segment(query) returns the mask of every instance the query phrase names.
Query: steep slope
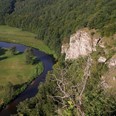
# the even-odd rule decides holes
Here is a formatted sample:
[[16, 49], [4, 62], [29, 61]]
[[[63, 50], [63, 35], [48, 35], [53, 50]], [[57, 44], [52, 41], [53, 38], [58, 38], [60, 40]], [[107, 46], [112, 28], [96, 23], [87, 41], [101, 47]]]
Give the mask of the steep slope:
[[68, 45], [68, 43], [63, 45], [62, 44], [62, 49], [61, 53], [65, 53], [66, 55], [65, 59], [76, 59], [81, 56], [86, 56], [91, 53], [93, 52], [91, 51], [96, 51], [96, 48], [95, 48], [97, 44], [100, 39], [100, 37], [96, 38], [94, 38], [89, 34], [90, 33], [83, 30], [80, 30], [78, 31], [70, 37], [70, 41]]
[[[116, 52], [116, 35], [114, 35], [116, 32], [116, 0], [16, 0], [15, 7], [14, 11], [10, 13], [6, 12], [4, 16], [6, 24], [17, 27], [34, 32], [38, 34], [37, 39], [42, 39], [45, 43], [49, 45], [51, 49], [55, 50], [57, 53], [61, 53], [60, 49], [62, 44], [62, 53], [65, 53], [67, 61], [64, 60], [64, 56], [61, 56], [58, 60], [58, 62], [54, 65], [53, 70], [48, 73], [47, 76], [46, 82], [41, 84], [39, 87], [39, 91], [37, 95], [31, 99], [28, 99], [19, 104], [17, 109], [18, 115], [24, 115], [31, 116], [29, 115], [52, 116], [56, 115], [67, 116], [87, 116], [105, 116], [112, 115], [116, 114], [116, 102], [115, 93], [116, 93], [114, 89], [116, 84], [115, 75], [116, 70], [115, 65], [116, 60], [115, 56]], [[89, 31], [84, 30], [86, 26]], [[95, 31], [90, 32], [91, 29]], [[108, 35], [110, 37], [104, 37]], [[98, 36], [95, 34], [99, 33]]]

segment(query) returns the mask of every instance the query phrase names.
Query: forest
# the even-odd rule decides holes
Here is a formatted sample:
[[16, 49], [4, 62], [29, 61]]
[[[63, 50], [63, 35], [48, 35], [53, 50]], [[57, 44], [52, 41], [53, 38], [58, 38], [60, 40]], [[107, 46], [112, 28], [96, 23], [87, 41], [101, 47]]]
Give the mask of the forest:
[[0, 0], [0, 23], [2, 24], [6, 24], [12, 26], [21, 28], [24, 30], [30, 31], [35, 33], [38, 35], [37, 38], [43, 40], [50, 48], [55, 50], [59, 55], [60, 51], [60, 47], [62, 42], [68, 42], [69, 40], [70, 35], [79, 29], [83, 27], [87, 27], [91, 29], [95, 29], [99, 32], [100, 32], [102, 36], [109, 36], [113, 35], [116, 31], [116, 0], [65, 0], [4, 0]]
[[[100, 79], [101, 75], [102, 75], [108, 71], [108, 69], [106, 65], [97, 63], [90, 60], [91, 56], [84, 58], [79, 58], [79, 59], [69, 63], [69, 62], [64, 64], [60, 61], [55, 65], [53, 71], [52, 71], [48, 73], [46, 82], [41, 84], [39, 87], [39, 91], [37, 95], [34, 97], [30, 99], [28, 99], [18, 105], [18, 112], [17, 116], [23, 115], [30, 116], [115, 116], [116, 110], [116, 102], [115, 95], [114, 93], [110, 94], [106, 91], [105, 92], [101, 84]], [[84, 72], [84, 71], [87, 67], [87, 71], [88, 72]], [[86, 76], [89, 72], [90, 70], [90, 75]], [[90, 63], [89, 67], [86, 66]]]
[[[56, 63], [53, 67], [53, 70], [49, 71], [46, 77], [46, 81], [38, 87], [39, 91], [34, 98], [27, 99], [20, 103], [17, 107], [17, 114], [14, 116], [115, 116], [116, 112], [116, 95], [114, 91], [106, 90], [103, 86], [101, 82], [101, 77], [106, 74], [110, 70], [106, 63], [99, 63], [97, 59], [101, 56], [106, 56], [107, 60], [111, 58], [116, 52], [115, 46], [116, 48], [115, 40], [116, 40], [113, 36], [116, 32], [116, 0], [0, 0], [0, 24], [19, 28], [23, 31], [28, 31], [36, 34], [35, 38], [31, 42], [35, 40], [41, 40], [52, 50], [54, 50], [58, 57]], [[94, 29], [103, 37], [112, 37], [113, 39], [111, 41], [107, 39], [107, 45], [105, 49], [104, 49], [99, 46], [96, 47], [97, 50], [85, 57], [80, 57], [76, 60], [66, 61], [65, 59], [65, 55], [61, 55], [61, 47], [62, 43], [68, 43], [71, 35], [79, 29], [86, 28], [90, 29]]]

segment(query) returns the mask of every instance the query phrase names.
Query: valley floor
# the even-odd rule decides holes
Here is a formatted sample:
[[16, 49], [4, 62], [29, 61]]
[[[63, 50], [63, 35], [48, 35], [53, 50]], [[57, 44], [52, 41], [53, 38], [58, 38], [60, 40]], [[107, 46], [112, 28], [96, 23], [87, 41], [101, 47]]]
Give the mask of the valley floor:
[[[13, 92], [16, 92], [17, 95], [19, 91], [23, 91], [21, 90], [24, 89], [31, 80], [33, 80], [33, 78], [35, 74], [37, 68], [41, 69], [43, 67], [41, 63], [38, 62], [37, 64], [26, 64], [25, 61], [25, 54], [23, 53], [17, 52], [17, 54], [13, 55], [10, 54], [9, 49], [6, 49], [0, 48], [0, 104], [4, 103], [4, 99], [6, 101], [8, 98], [7, 99], [8, 95], [10, 100], [11, 99], [13, 98], [11, 97], [9, 96], [13, 96], [11, 95], [15, 96], [12, 94], [16, 94]], [[40, 73], [44, 70], [42, 70], [38, 73]], [[21, 89], [21, 87], [25, 87], [23, 88]], [[19, 88], [20, 90], [18, 90]]]
[[33, 47], [38, 49], [46, 53], [50, 54], [54, 54], [55, 53], [51, 50], [49, 49], [51, 48], [47, 47], [48, 46], [44, 44], [41, 40], [35, 39], [36, 36], [37, 35], [26, 31], [21, 31], [23, 30], [13, 27], [12, 27], [5, 25], [0, 25], [0, 41], [10, 42], [24, 44], [24, 45]]

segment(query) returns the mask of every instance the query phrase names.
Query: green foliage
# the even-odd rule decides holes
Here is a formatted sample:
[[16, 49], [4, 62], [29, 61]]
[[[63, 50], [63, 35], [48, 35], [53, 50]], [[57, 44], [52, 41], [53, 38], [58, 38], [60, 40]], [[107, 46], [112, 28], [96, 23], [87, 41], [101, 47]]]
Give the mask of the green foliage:
[[18, 54], [11, 57], [11, 53], [9, 56], [9, 50], [1, 48], [0, 49], [0, 79], [1, 77], [0, 84], [0, 109], [2, 109], [4, 107], [12, 100], [18, 95], [25, 90], [30, 83], [39, 75], [43, 72], [44, 69], [43, 64], [43, 63], [39, 61], [37, 62], [35, 63], [37, 64], [31, 65], [31, 64], [27, 66], [24, 62], [24, 56], [26, 55], [22, 54]]
[[32, 78], [31, 78], [30, 82], [39, 75], [43, 72], [44, 68], [43, 63], [39, 61], [38, 63], [37, 61], [37, 64], [32, 74], [31, 75]]
[[[0, 23], [22, 28], [22, 30], [27, 30], [35, 33], [38, 35], [35, 39], [40, 39], [44, 41], [50, 48], [55, 50], [58, 54], [60, 51], [61, 43], [69, 41], [69, 36], [73, 33], [78, 29], [85, 27], [92, 29], [96, 29], [101, 32], [102, 36], [109, 36], [113, 35], [116, 31], [116, 0], [15, 0], [17, 1], [11, 0], [0, 0]], [[47, 76], [46, 82], [40, 85], [38, 94], [33, 98], [25, 101], [21, 103], [18, 107], [18, 115], [25, 115], [51, 116], [58, 115], [60, 111], [60, 113], [67, 116], [76, 116], [78, 113], [77, 109], [74, 107], [74, 103], [68, 99], [63, 100], [67, 106], [63, 110], [63, 107], [61, 103], [61, 99], [54, 100], [52, 97], [62, 95], [61, 91], [58, 91], [58, 86], [57, 82], [54, 78], [61, 79], [62, 75], [66, 82], [68, 83], [66, 87], [67, 92], [71, 93], [71, 98], [79, 95], [79, 91], [72, 91], [72, 86], [79, 85], [77, 89], [82, 89], [82, 84], [84, 71], [86, 60], [86, 58], [81, 58], [75, 61], [71, 61], [64, 64], [64, 58], [65, 57], [61, 56], [58, 63], [54, 66], [53, 71], [49, 72]], [[100, 78], [108, 69], [106, 65], [93, 62], [91, 70], [91, 75], [87, 83], [86, 88], [82, 97], [83, 104], [80, 106], [84, 111], [86, 116], [95, 116], [93, 115], [99, 116], [104, 115], [102, 116], [112, 115], [116, 108], [116, 104], [115, 103], [116, 99], [111, 96], [106, 94], [100, 85]], [[26, 57], [26, 64], [34, 64], [34, 58], [32, 50], [28, 49], [25, 53]], [[97, 61], [98, 57], [101, 55], [106, 55], [102, 49], [98, 47], [96, 52], [92, 53], [92, 58]], [[37, 67], [32, 75], [38, 75], [36, 74], [42, 70]], [[109, 57], [115, 52], [112, 51], [111, 55], [109, 53]], [[91, 35], [95, 35], [92, 32]], [[13, 94], [8, 94], [11, 95]]]
[[10, 48], [9, 51], [11, 55], [15, 55], [16, 53], [16, 47], [14, 46]]
[[7, 25], [0, 25], [0, 41], [2, 41], [14, 43], [24, 44], [24, 45], [36, 48], [44, 52], [49, 54], [53, 54], [55, 58], [57, 57], [55, 53], [56, 52], [52, 52], [54, 51], [52, 50], [46, 45], [44, 44], [46, 43], [42, 42], [42, 40], [35, 39], [35, 36], [36, 38], [37, 34], [32, 33], [25, 31], [24, 31], [21, 29], [15, 27], [11, 27]]
[[25, 56], [26, 62], [25, 60], [26, 64], [33, 64], [35, 60], [34, 54], [33, 53], [33, 49], [31, 48], [27, 48], [25, 51]]
[[[88, 0], [38, 0], [15, 0], [17, 1], [12, 3], [13, 8], [11, 8], [11, 4], [10, 0], [1, 1], [0, 2], [2, 4], [0, 8], [3, 10], [5, 8], [4, 12], [3, 17], [5, 18], [4, 22], [9, 25], [22, 28], [23, 30], [27, 30], [38, 34], [38, 39], [42, 39], [50, 48], [55, 50], [58, 54], [60, 51], [60, 46], [62, 41], [69, 41], [69, 36], [73, 33], [78, 29], [80, 28], [87, 27], [97, 29], [102, 33], [102, 35], [108, 36], [113, 35], [116, 31], [116, 0], [92, 0], [94, 1]], [[0, 19], [2, 19], [2, 16], [0, 16]], [[15, 10], [12, 9], [16, 8], [15, 9]]]
[[26, 100], [19, 105], [18, 108], [18, 113], [20, 113], [24, 115], [30, 116], [31, 115], [46, 116], [55, 115], [55, 111], [54, 113], [56, 107], [54, 105], [54, 101], [53, 103], [52, 98], [49, 97], [49, 92], [51, 93], [55, 93], [54, 89], [52, 88], [54, 87], [53, 84], [54, 83], [49, 83], [48, 81], [48, 83], [40, 85], [39, 88], [39, 92], [35, 97], [30, 99], [31, 100]]
[[14, 5], [16, 1], [17, 0], [3, 0], [5, 1], [1, 0], [0, 1], [0, 24], [4, 24], [5, 22], [5, 18], [6, 14], [11, 14], [14, 10]]
[[[73, 116], [80, 116], [80, 113], [78, 112], [78, 108], [75, 106], [74, 101], [72, 103], [72, 99], [75, 98], [77, 99], [76, 103], [78, 103], [78, 99], [79, 91], [81, 90], [83, 83], [82, 84], [83, 78], [83, 73], [87, 59], [86, 61], [86, 58], [80, 58], [80, 59], [73, 61], [67, 62], [64, 67], [64, 64], [63, 66], [59, 63], [58, 63], [54, 66], [53, 71], [50, 71], [47, 76], [46, 82], [41, 84], [39, 87], [39, 91], [37, 95], [33, 98], [25, 101], [21, 103], [18, 107], [18, 114], [21, 114], [29, 116], [30, 115], [47, 116], [54, 115]], [[116, 108], [115, 100], [116, 100], [114, 97], [106, 93], [100, 85], [100, 76], [107, 70], [103, 68], [107, 66], [105, 66], [98, 64], [93, 63], [91, 69], [91, 75], [88, 80], [87, 83], [86, 88], [82, 96], [82, 106], [80, 106], [82, 110], [84, 110], [86, 116], [95, 116], [93, 115], [99, 116], [103, 115], [104, 116], [110, 115], [114, 113]], [[58, 84], [56, 80], [55, 81], [56, 78], [61, 80], [62, 83], [62, 77], [67, 84], [65, 87], [66, 92], [68, 93], [69, 92], [71, 96], [70, 97], [71, 99], [66, 98], [63, 103], [65, 103], [65, 105], [61, 104], [62, 102], [62, 100], [58, 98], [56, 99], [55, 100], [55, 96], [62, 96], [62, 92], [58, 89]], [[74, 85], [78, 85], [78, 89], [75, 88], [75, 91], [71, 88], [76, 86]]]
[[5, 93], [6, 93], [5, 97], [7, 98], [3, 98], [6, 100], [4, 101], [11, 99], [13, 95], [14, 90], [13, 85], [10, 81], [5, 88]]

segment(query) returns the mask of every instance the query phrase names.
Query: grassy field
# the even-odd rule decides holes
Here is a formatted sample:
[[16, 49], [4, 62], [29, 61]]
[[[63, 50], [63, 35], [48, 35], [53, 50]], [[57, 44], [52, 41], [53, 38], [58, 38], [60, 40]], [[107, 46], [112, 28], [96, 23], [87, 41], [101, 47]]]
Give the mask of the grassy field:
[[51, 50], [40, 40], [35, 39], [36, 35], [32, 33], [25, 31], [21, 31], [23, 30], [14, 27], [10, 27], [6, 25], [0, 25], [0, 41], [12, 42], [17, 43], [23, 44], [29, 46], [34, 47], [41, 50], [42, 51], [43, 51], [49, 54], [53, 54], [55, 53]]
[[7, 86], [8, 82], [10, 82], [14, 85], [13, 86], [18, 85], [25, 84], [23, 83], [30, 81], [28, 80], [32, 79], [32, 75], [34, 74], [35, 70], [38, 65], [38, 64], [33, 65], [29, 64], [27, 65], [25, 62], [25, 56], [24, 54], [20, 54], [14, 55], [9, 54], [9, 51], [4, 49], [1, 49], [0, 52], [0, 100], [1, 102], [3, 97], [4, 98], [5, 93], [5, 89], [3, 89]]

